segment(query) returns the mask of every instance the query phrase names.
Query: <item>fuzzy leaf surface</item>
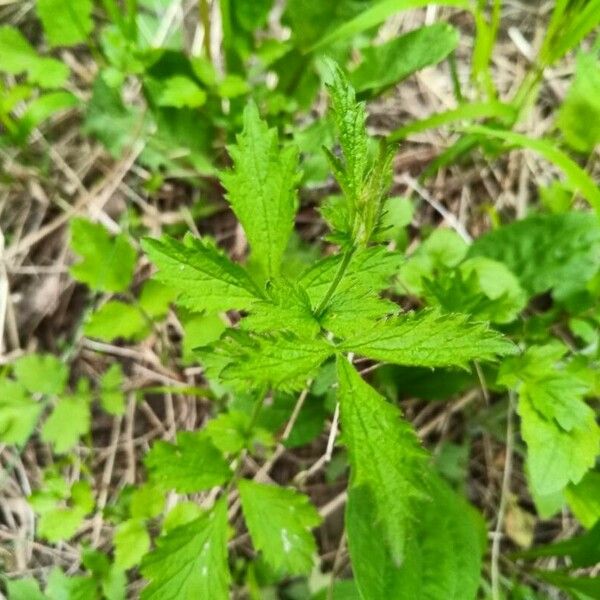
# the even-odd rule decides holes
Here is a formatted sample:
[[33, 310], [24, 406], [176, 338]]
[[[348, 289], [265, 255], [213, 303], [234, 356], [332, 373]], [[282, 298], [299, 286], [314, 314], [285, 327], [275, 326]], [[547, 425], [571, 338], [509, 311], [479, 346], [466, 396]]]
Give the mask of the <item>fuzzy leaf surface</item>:
[[203, 241], [188, 236], [184, 243], [166, 236], [159, 240], [145, 238], [142, 243], [144, 249], [152, 261], [159, 269], [155, 279], [179, 292], [178, 302], [184, 306], [196, 311], [206, 310], [213, 311], [248, 308], [255, 300], [261, 298], [260, 291], [243, 268], [231, 261], [214, 247]]
[[315, 541], [310, 530], [320, 524], [321, 518], [306, 496], [292, 489], [257, 483], [244, 479], [238, 485], [245, 519], [255, 548], [263, 553], [264, 559], [275, 572], [294, 574], [309, 573], [312, 567], [317, 550]]
[[345, 340], [339, 347], [343, 351], [353, 352], [372, 359], [401, 365], [434, 367], [453, 366], [466, 368], [471, 360], [492, 360], [497, 356], [513, 352], [515, 348], [510, 342], [484, 324], [470, 322], [467, 316], [458, 314], [443, 315], [437, 311], [432, 310], [388, 319], [377, 324], [367, 331]]
[[399, 409], [388, 402], [365, 382], [346, 359], [338, 358], [339, 398], [343, 441], [348, 450], [351, 473], [351, 489], [365, 490], [371, 496], [374, 508], [374, 521], [382, 530], [392, 558], [396, 564], [400, 564], [404, 556], [407, 537], [416, 516], [416, 505], [427, 497], [426, 473], [427, 469], [426, 455], [412, 427], [403, 419]]
[[245, 128], [237, 138], [237, 144], [228, 147], [234, 166], [233, 170], [222, 173], [221, 178], [227, 192], [227, 197], [247, 236], [254, 258], [262, 267], [264, 272], [270, 277], [279, 273], [282, 258], [292, 232], [297, 205], [296, 188], [299, 178], [297, 168], [299, 151], [293, 146], [280, 147], [275, 129], [269, 129], [266, 123], [261, 120], [256, 105], [252, 103], [245, 108], [243, 119]]

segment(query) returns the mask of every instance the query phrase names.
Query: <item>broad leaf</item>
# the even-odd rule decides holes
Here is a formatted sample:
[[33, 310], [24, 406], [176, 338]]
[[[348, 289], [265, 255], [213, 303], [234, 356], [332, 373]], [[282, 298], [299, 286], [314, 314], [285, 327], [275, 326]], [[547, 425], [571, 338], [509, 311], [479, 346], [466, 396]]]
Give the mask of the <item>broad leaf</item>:
[[63, 391], [69, 375], [67, 365], [60, 361], [57, 357], [48, 354], [44, 355], [40, 354], [28, 354], [16, 360], [13, 365], [14, 375], [23, 386], [31, 393], [49, 394], [56, 395]]
[[143, 557], [150, 548], [150, 537], [143, 520], [134, 518], [126, 521], [118, 525], [114, 536], [115, 554], [115, 565], [121, 569], [128, 569], [140, 563]]
[[310, 530], [320, 524], [321, 518], [307, 497], [291, 489], [257, 483], [244, 479], [238, 483], [244, 516], [255, 548], [263, 553], [264, 560], [277, 573], [295, 574], [310, 573], [317, 550], [315, 541]]
[[398, 408], [390, 404], [364, 381], [348, 361], [340, 357], [338, 364], [339, 395], [343, 441], [348, 450], [351, 472], [351, 488], [370, 496], [373, 503], [373, 521], [382, 531], [394, 562], [398, 565], [403, 560], [407, 540], [417, 514], [416, 508], [427, 496], [427, 469], [426, 456], [413, 429], [402, 417]]
[[350, 78], [357, 91], [362, 92], [368, 90], [380, 90], [401, 81], [413, 73], [427, 66], [435, 64], [446, 58], [457, 46], [459, 39], [458, 31], [446, 23], [435, 23], [434, 25], [423, 27], [397, 37], [389, 42], [376, 46], [367, 47], [362, 52], [362, 60], [357, 69], [351, 73]]
[[251, 246], [253, 258], [261, 265], [265, 273], [270, 277], [279, 274], [282, 257], [293, 229], [297, 203], [295, 187], [299, 180], [297, 169], [298, 153], [296, 148], [289, 146], [280, 149], [276, 130], [268, 128], [267, 124], [260, 119], [256, 105], [250, 103], [244, 111], [244, 129], [237, 139], [237, 144], [228, 148], [234, 164], [234, 170], [222, 173], [221, 178], [233, 210], [241, 223]]
[[144, 239], [141, 245], [159, 269], [156, 279], [180, 293], [178, 300], [180, 304], [196, 311], [207, 310], [211, 311], [248, 308], [256, 299], [260, 299], [263, 295], [243, 268], [232, 262], [214, 247], [203, 241], [188, 236], [184, 244], [166, 236], [162, 240]]
[[197, 598], [208, 598], [216, 600], [228, 600], [230, 576], [227, 563], [227, 506], [224, 498], [215, 504], [212, 510], [196, 519], [170, 531], [156, 540], [156, 549], [144, 558], [140, 571], [151, 582], [141, 593], [141, 600], [177, 600]]
[[591, 152], [600, 141], [600, 62], [594, 54], [580, 54], [577, 59], [577, 67], [575, 77], [558, 114], [557, 124], [568, 144], [573, 148], [581, 152]]
[[161, 441], [155, 442], [151, 450], [146, 454], [144, 462], [150, 473], [150, 481], [166, 489], [173, 489], [182, 493], [189, 493], [204, 490], [225, 483], [231, 476], [231, 472], [227, 463], [219, 452], [205, 436], [199, 433], [181, 432], [177, 437], [177, 445]]
[[36, 5], [37, 12], [42, 24], [48, 41], [51, 46], [69, 46], [86, 42], [93, 28], [92, 13], [93, 0], [37, 0]]
[[577, 484], [594, 464], [600, 449], [600, 429], [596, 422], [594, 410], [585, 403], [584, 396], [590, 391], [588, 384], [573, 373], [567, 370], [560, 360], [566, 349], [560, 344], [549, 344], [545, 346], [531, 346], [524, 355], [508, 359], [503, 363], [498, 379], [499, 383], [515, 388], [519, 394], [518, 412], [521, 418], [521, 434], [527, 445], [527, 470], [533, 495], [543, 497], [560, 492], [570, 483]]
[[335, 348], [323, 338], [299, 338], [291, 334], [251, 335], [241, 331], [229, 330], [228, 335], [212, 346], [199, 350], [198, 354], [205, 365], [209, 377], [220, 377], [225, 381], [244, 388], [250, 383], [259, 388], [270, 387], [291, 391], [302, 388], [320, 364], [333, 354]]
[[21, 383], [4, 378], [0, 382], [0, 442], [9, 444], [23, 445], [29, 438], [33, 432], [43, 408], [43, 404], [33, 399]]
[[85, 336], [97, 338], [104, 341], [110, 342], [118, 338], [137, 341], [142, 339], [150, 332], [150, 324], [137, 306], [117, 300], [112, 300], [107, 302], [94, 312], [90, 314], [84, 326]]
[[89, 433], [91, 422], [90, 404], [91, 400], [87, 386], [81, 383], [87, 380], [82, 380], [78, 391], [72, 394], [61, 397], [56, 404], [52, 413], [43, 425], [41, 435], [43, 441], [53, 444], [54, 452], [61, 454], [69, 451], [77, 444], [81, 436]]
[[571, 485], [566, 489], [565, 494], [567, 501], [572, 512], [584, 527], [588, 528], [593, 527], [595, 523], [600, 522], [600, 472], [596, 471], [589, 471], [581, 481], [576, 485]]
[[405, 559], [400, 566], [394, 563], [383, 541], [384, 536], [380, 528], [372, 529], [376, 516], [372, 499], [364, 488], [353, 489], [350, 493], [346, 517], [349, 549], [356, 581], [364, 600], [378, 600], [382, 598], [400, 598], [407, 600], [475, 600], [479, 586], [486, 531], [483, 519], [470, 505], [438, 477], [432, 477], [429, 488], [430, 498], [419, 504], [418, 517], [407, 539]]
[[378, 323], [370, 329], [344, 341], [338, 348], [343, 351], [354, 352], [360, 355], [380, 361], [403, 365], [438, 367], [451, 366], [466, 368], [471, 360], [492, 360], [497, 356], [514, 352], [515, 348], [508, 340], [482, 323], [470, 322], [468, 316], [457, 314], [443, 315], [437, 311], [430, 310], [414, 314], [410, 313]]
[[81, 260], [71, 267], [71, 274], [77, 280], [86, 284], [95, 291], [121, 292], [127, 289], [132, 278], [136, 260], [136, 252], [123, 233], [112, 237], [102, 225], [78, 218], [71, 221], [71, 246], [74, 252], [80, 256]]
[[0, 55], [2, 59], [0, 66], [0, 71], [15, 75], [26, 72], [30, 82], [45, 87], [62, 87], [69, 75], [69, 69], [65, 64], [52, 58], [40, 57], [19, 30], [9, 26], [0, 26]]
[[502, 227], [483, 236], [474, 242], [469, 251], [469, 256], [485, 256], [504, 263], [519, 279], [521, 285], [531, 296], [552, 290], [556, 297], [563, 298], [584, 288], [588, 280], [597, 272], [600, 261], [600, 224], [595, 216], [580, 212], [546, 215], [535, 215]]

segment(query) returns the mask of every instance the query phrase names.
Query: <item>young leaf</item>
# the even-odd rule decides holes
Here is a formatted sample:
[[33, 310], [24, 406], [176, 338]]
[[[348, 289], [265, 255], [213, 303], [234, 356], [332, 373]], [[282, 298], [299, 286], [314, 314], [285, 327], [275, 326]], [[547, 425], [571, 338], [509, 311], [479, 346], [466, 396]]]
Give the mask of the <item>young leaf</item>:
[[309, 573], [313, 566], [316, 552], [316, 545], [310, 529], [320, 524], [321, 518], [307, 497], [291, 489], [257, 483], [243, 478], [238, 484], [245, 519], [255, 548], [263, 553], [265, 561], [276, 573], [296, 574]]
[[399, 409], [389, 403], [364, 381], [348, 361], [340, 356], [338, 363], [339, 397], [343, 440], [348, 450], [351, 469], [351, 489], [365, 490], [372, 499], [374, 510], [374, 522], [382, 531], [394, 562], [398, 565], [403, 560], [406, 541], [416, 515], [416, 505], [427, 497], [427, 468], [426, 457], [412, 428], [402, 417]]
[[[357, 91], [362, 92], [368, 90], [380, 90], [401, 81], [413, 73], [425, 67], [438, 63], [447, 57], [458, 45], [459, 37], [458, 31], [446, 23], [439, 22], [429, 26], [420, 28], [399, 36], [384, 44], [366, 47], [362, 52], [362, 61], [350, 76], [351, 81]], [[398, 60], [398, 56], [402, 56], [403, 60]]]
[[150, 258], [159, 268], [156, 279], [180, 293], [178, 300], [180, 304], [196, 311], [207, 310], [211, 311], [248, 308], [256, 300], [262, 297], [261, 292], [242, 267], [232, 262], [215, 248], [202, 240], [187, 237], [184, 244], [166, 236], [162, 240], [144, 239], [142, 245]]
[[512, 343], [483, 323], [470, 322], [467, 316], [458, 314], [443, 315], [435, 310], [427, 310], [416, 314], [410, 313], [378, 323], [369, 330], [348, 339], [338, 346], [341, 351], [352, 352], [376, 360], [402, 365], [437, 367], [450, 366], [466, 368], [469, 362], [475, 360], [493, 360], [496, 356], [513, 353], [515, 349]]
[[69, 69], [65, 64], [52, 58], [47, 58], [39, 56], [23, 35], [15, 28], [8, 26], [0, 26], [0, 55], [2, 59], [0, 70], [13, 75], [18, 75], [23, 72], [27, 72], [29, 82], [47, 88], [62, 87], [69, 75]]
[[145, 456], [144, 462], [150, 473], [150, 481], [166, 489], [173, 489], [182, 493], [189, 493], [204, 490], [225, 483], [231, 476], [231, 470], [219, 451], [212, 444], [208, 438], [199, 433], [181, 432], [177, 437], [177, 445], [161, 441], [155, 442], [152, 448]]
[[250, 102], [244, 112], [244, 129], [237, 139], [237, 144], [228, 148], [235, 166], [233, 170], [222, 173], [221, 178], [227, 192], [227, 197], [246, 234], [255, 259], [269, 278], [279, 274], [281, 261], [293, 228], [297, 202], [295, 187], [299, 180], [299, 174], [297, 170], [298, 152], [294, 146], [279, 147], [276, 129], [269, 129], [266, 123], [261, 121], [256, 105]]
[[211, 511], [188, 523], [169, 531], [166, 535], [159, 537], [156, 542], [157, 548], [142, 560], [141, 573], [151, 582], [141, 593], [141, 600], [180, 600], [184, 598], [209, 598], [213, 600], [228, 600], [230, 576], [227, 563], [227, 506], [224, 498], [217, 502]]
[[115, 565], [119, 568], [125, 570], [139, 564], [143, 557], [150, 548], [150, 537], [143, 520], [134, 518], [123, 522], [117, 528], [114, 536], [115, 554]]
[[47, 596], [42, 593], [40, 589], [39, 584], [35, 578], [31, 577], [24, 577], [26, 578], [12, 579], [3, 579], [10, 600], [47, 600]]
[[68, 576], [63, 573], [60, 568], [54, 567], [48, 577], [45, 592], [46, 597], [52, 600], [58, 599], [93, 600], [100, 600], [100, 596], [98, 592], [96, 580], [90, 576]]
[[14, 375], [18, 380], [29, 392], [34, 393], [56, 395], [63, 391], [67, 381], [69, 373], [66, 365], [53, 355], [29, 354], [16, 360], [13, 365]]
[[589, 471], [585, 476], [578, 484], [569, 486], [565, 491], [565, 496], [572, 512], [583, 526], [587, 528], [593, 527], [595, 523], [600, 522], [600, 471]]
[[346, 519], [349, 549], [355, 578], [363, 600], [378, 600], [382, 598], [400, 598], [407, 600], [475, 600], [479, 586], [486, 530], [484, 520], [464, 499], [459, 496], [440, 477], [430, 477], [429, 497], [418, 506], [418, 518], [414, 523], [414, 528], [407, 540], [405, 559], [399, 567], [394, 563], [385, 546], [381, 529], [372, 530], [376, 515], [372, 501], [365, 488], [355, 488], [350, 491]]
[[332, 83], [328, 87], [331, 99], [331, 110], [338, 134], [344, 162], [330, 154], [329, 156], [331, 167], [348, 201], [349, 217], [349, 224], [353, 224], [366, 174], [369, 162], [368, 143], [368, 138], [365, 125], [366, 115], [364, 102], [356, 102], [355, 92], [340, 68], [334, 65]]
[[100, 401], [103, 409], [113, 415], [121, 415], [124, 413], [125, 405], [123, 389], [123, 373], [120, 364], [114, 362], [103, 375], [100, 382]]
[[71, 221], [71, 247], [76, 254], [80, 255], [82, 260], [71, 267], [71, 274], [77, 280], [86, 284], [95, 291], [121, 292], [128, 288], [132, 278], [136, 260], [136, 252], [123, 233], [112, 237], [102, 225], [79, 218]]
[[58, 454], [67, 452], [75, 446], [81, 436], [89, 432], [91, 423], [90, 400], [89, 390], [80, 382], [79, 389], [73, 394], [61, 397], [50, 416], [43, 425], [41, 435], [43, 441], [53, 444], [54, 452]]
[[0, 441], [7, 444], [24, 445], [33, 432], [43, 408], [43, 404], [34, 400], [21, 383], [4, 378], [0, 382]]
[[69, 46], [86, 42], [93, 28], [92, 13], [93, 0], [38, 0], [36, 4], [37, 13], [42, 23], [49, 46]]
[[138, 307], [118, 300], [112, 300], [107, 302], [90, 315], [84, 326], [84, 332], [87, 337], [94, 337], [109, 342], [119, 338], [137, 341], [142, 339], [149, 333], [150, 325]]

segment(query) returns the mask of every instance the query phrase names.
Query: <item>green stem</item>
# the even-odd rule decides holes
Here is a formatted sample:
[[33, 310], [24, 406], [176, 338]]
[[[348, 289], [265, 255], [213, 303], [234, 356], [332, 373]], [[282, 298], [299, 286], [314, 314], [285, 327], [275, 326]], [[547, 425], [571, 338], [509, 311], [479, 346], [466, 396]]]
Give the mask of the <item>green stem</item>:
[[356, 248], [353, 247], [345, 251], [343, 258], [335, 275], [326, 293], [319, 304], [315, 312], [315, 317], [320, 317], [321, 316], [342, 279], [348, 267]]

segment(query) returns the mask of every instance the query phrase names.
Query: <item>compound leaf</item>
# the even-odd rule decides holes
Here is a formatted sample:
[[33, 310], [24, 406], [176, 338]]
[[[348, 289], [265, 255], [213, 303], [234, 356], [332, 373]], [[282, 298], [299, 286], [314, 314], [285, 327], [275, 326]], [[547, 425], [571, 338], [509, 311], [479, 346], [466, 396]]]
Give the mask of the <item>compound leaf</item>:
[[338, 358], [339, 397], [343, 442], [347, 446], [351, 468], [351, 489], [365, 490], [372, 499], [374, 510], [374, 521], [381, 529], [394, 562], [399, 565], [404, 556], [406, 541], [416, 515], [415, 506], [427, 496], [426, 479], [427, 466], [425, 454], [412, 427], [402, 417], [398, 408], [390, 404], [370, 386], [365, 382], [346, 359]]
[[178, 300], [180, 304], [196, 311], [207, 310], [211, 311], [248, 308], [254, 301], [263, 297], [260, 291], [242, 267], [230, 261], [227, 257], [205, 241], [187, 237], [184, 244], [166, 236], [159, 240], [145, 238], [141, 244], [150, 258], [159, 268], [156, 279], [180, 293]]
[[222, 173], [221, 178], [227, 192], [227, 197], [246, 234], [252, 250], [253, 257], [269, 277], [279, 274], [282, 257], [292, 232], [297, 205], [296, 188], [300, 176], [297, 170], [298, 152], [295, 146], [279, 147], [276, 129], [269, 129], [266, 123], [260, 119], [256, 104], [249, 103], [243, 115], [244, 127], [242, 133], [237, 136], [237, 144], [228, 147], [234, 166], [233, 170]]
[[238, 485], [245, 519], [255, 548], [263, 553], [264, 559], [270, 567], [279, 573], [295, 574], [308, 573], [312, 569], [317, 548], [310, 529], [320, 524], [321, 518], [306, 496], [292, 489], [257, 483], [244, 479]]
[[229, 600], [228, 589], [230, 578], [227, 562], [227, 508], [225, 498], [217, 502], [211, 510], [194, 520], [169, 531], [166, 535], [159, 537], [156, 542], [157, 548], [143, 559], [140, 572], [151, 582], [141, 593], [141, 600], [177, 600], [197, 598], [210, 598], [216, 600]]

